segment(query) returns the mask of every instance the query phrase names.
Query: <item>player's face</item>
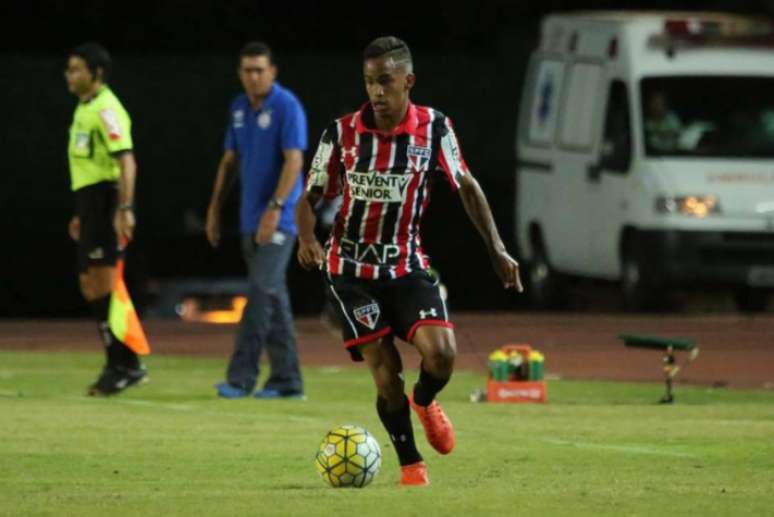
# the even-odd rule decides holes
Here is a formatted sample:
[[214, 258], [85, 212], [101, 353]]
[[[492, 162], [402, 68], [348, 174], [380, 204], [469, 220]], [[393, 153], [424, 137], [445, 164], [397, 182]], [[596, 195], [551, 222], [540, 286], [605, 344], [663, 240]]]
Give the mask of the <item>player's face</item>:
[[367, 59], [364, 64], [364, 76], [367, 93], [375, 115], [379, 117], [395, 118], [401, 114], [408, 100], [410, 90], [415, 80], [414, 74], [406, 72], [402, 66], [396, 64], [393, 57], [383, 57]]
[[94, 78], [84, 59], [76, 56], [70, 56], [65, 71], [65, 76], [68, 88], [70, 92], [76, 95], [81, 95], [89, 91], [93, 84]]
[[255, 97], [265, 97], [270, 91], [276, 76], [276, 67], [272, 64], [267, 56], [243, 56], [240, 62], [239, 73], [239, 77], [243, 87], [248, 96]]

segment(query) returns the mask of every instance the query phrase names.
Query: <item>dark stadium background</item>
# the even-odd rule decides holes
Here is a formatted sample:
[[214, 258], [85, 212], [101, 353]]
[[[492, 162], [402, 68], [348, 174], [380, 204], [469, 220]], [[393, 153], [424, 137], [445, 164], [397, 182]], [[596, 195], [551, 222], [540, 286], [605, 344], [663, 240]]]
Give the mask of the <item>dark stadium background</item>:
[[[311, 153], [326, 121], [358, 107], [363, 100], [360, 50], [377, 35], [394, 34], [406, 39], [414, 51], [418, 83], [412, 99], [435, 106], [454, 118], [466, 157], [487, 192], [504, 238], [513, 250], [514, 138], [520, 88], [528, 54], [536, 44], [540, 16], [551, 11], [583, 8], [714, 9], [754, 13], [774, 13], [774, 1], [603, 1], [575, 2], [552, 0], [533, 2], [506, 1], [384, 2], [302, 2], [222, 1], [113, 2], [86, 0], [79, 2], [4, 2], [0, 8], [0, 137], [0, 317], [40, 316], [69, 317], [87, 313], [77, 289], [74, 248], [65, 231], [74, 204], [69, 190], [65, 140], [75, 101], [66, 91], [62, 72], [68, 48], [87, 40], [101, 41], [113, 54], [115, 70], [110, 83], [132, 115], [139, 171], [137, 194], [138, 233], [128, 258], [129, 282], [141, 306], [151, 301], [145, 288], [151, 281], [198, 277], [218, 278], [243, 274], [236, 233], [236, 197], [226, 217], [227, 238], [216, 253], [205, 242], [202, 225], [221, 145], [229, 100], [241, 90], [235, 74], [237, 49], [248, 39], [261, 39], [273, 46], [280, 71], [279, 80], [298, 94], [308, 111]], [[512, 308], [522, 303], [500, 289], [479, 239], [457, 199], [439, 182], [424, 226], [425, 246], [450, 289], [452, 306], [457, 309]], [[322, 290], [315, 274], [300, 272], [294, 262], [290, 276], [294, 304], [299, 314], [318, 310]]]

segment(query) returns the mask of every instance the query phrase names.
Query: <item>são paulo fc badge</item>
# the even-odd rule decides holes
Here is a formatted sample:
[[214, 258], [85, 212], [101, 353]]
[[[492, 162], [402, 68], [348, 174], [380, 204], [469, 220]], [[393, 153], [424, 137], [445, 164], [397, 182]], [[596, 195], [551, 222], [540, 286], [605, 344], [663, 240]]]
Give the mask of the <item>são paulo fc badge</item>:
[[257, 118], [257, 122], [260, 128], [264, 129], [268, 128], [271, 123], [271, 110], [267, 110], [260, 113]]
[[378, 320], [380, 313], [379, 307], [377, 303], [371, 303], [354, 309], [353, 313], [356, 320], [365, 326], [373, 330]]
[[427, 171], [431, 154], [430, 148], [410, 145], [407, 150], [407, 154], [409, 163], [413, 169], [419, 172], [423, 172]]

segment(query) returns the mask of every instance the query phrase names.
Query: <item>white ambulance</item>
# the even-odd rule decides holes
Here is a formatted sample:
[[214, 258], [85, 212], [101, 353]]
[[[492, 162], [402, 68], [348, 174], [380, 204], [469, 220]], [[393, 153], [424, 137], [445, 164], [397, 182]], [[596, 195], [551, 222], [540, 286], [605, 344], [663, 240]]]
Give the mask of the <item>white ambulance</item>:
[[566, 278], [581, 277], [621, 281], [625, 304], [636, 310], [659, 302], [669, 287], [717, 284], [733, 287], [740, 310], [763, 311], [774, 284], [774, 25], [771, 21], [718, 13], [636, 12], [589, 12], [551, 15], [543, 21], [539, 47], [532, 55], [523, 94], [517, 138], [517, 184], [516, 229], [521, 257], [527, 262], [529, 290], [537, 306], [550, 307], [563, 302]]

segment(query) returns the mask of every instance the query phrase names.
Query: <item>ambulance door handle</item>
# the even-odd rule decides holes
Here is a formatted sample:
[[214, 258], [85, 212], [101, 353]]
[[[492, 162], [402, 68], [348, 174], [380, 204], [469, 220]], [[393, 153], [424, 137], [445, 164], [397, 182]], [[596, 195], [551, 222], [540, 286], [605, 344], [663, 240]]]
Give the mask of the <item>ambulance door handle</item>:
[[601, 180], [602, 168], [599, 163], [589, 163], [587, 167], [587, 177], [588, 181], [593, 182], [598, 182]]

